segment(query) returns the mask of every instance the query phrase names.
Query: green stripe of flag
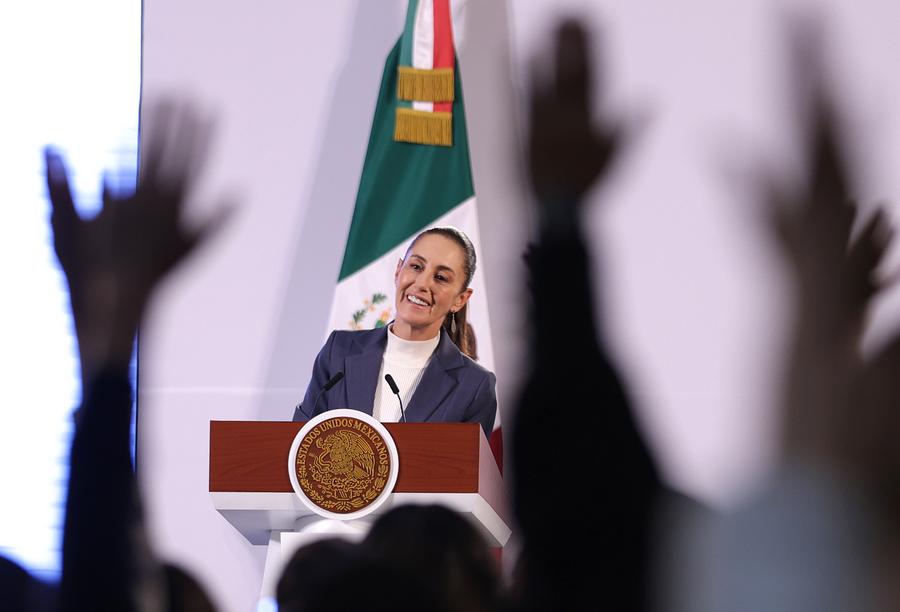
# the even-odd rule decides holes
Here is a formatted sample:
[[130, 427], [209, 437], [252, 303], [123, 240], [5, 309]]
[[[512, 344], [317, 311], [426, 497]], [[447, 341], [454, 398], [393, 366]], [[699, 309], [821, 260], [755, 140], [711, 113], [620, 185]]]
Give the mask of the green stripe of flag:
[[433, 146], [397, 142], [393, 139], [396, 105], [397, 71], [401, 48], [399, 39], [387, 58], [353, 216], [339, 279], [343, 279], [369, 264], [461, 203], [474, 195], [467, 139], [459, 66], [457, 61], [454, 72], [456, 97], [453, 106], [453, 147]]
[[412, 55], [414, 27], [419, 0], [410, 0], [408, 4], [408, 9], [406, 17], [405, 25], [401, 39], [401, 46], [399, 63], [403, 66], [413, 66]]

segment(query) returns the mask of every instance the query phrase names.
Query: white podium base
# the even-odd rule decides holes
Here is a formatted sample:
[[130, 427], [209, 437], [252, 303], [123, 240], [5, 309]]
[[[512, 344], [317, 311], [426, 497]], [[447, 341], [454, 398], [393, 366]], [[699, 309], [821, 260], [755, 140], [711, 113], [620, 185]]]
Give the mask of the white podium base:
[[282, 568], [297, 548], [309, 542], [328, 537], [344, 537], [354, 542], [363, 539], [369, 527], [380, 515], [397, 506], [407, 504], [440, 504], [455, 510], [472, 521], [492, 546], [503, 547], [510, 538], [511, 530], [499, 514], [483, 497], [476, 493], [392, 493], [387, 502], [371, 514], [363, 518], [347, 521], [327, 519], [311, 513], [295, 493], [237, 492], [211, 492], [210, 496], [217, 511], [251, 541], [261, 543], [269, 540], [261, 592], [261, 610], [274, 610], [271, 605]]
[[293, 530], [274, 530], [270, 533], [261, 591], [261, 599], [274, 598], [278, 581], [284, 567], [298, 548], [317, 540], [336, 537], [358, 542], [363, 539], [371, 526], [375, 517], [371, 515], [360, 519], [345, 521], [324, 518], [316, 515], [310, 515], [299, 518], [296, 522]]

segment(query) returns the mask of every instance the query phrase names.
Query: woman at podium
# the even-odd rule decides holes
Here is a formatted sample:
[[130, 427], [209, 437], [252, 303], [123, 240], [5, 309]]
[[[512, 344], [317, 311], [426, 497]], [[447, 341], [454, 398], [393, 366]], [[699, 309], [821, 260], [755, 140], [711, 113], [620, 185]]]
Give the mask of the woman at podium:
[[474, 339], [466, 322], [467, 304], [472, 294], [470, 284], [475, 271], [476, 255], [472, 243], [464, 233], [453, 227], [436, 227], [424, 231], [414, 239], [395, 271], [395, 319], [385, 327], [361, 331], [333, 331], [315, 360], [311, 379], [303, 400], [294, 413], [294, 420], [307, 420], [330, 409], [349, 408], [363, 411], [384, 422], [478, 422], [488, 437], [491, 433], [497, 409], [494, 374], [473, 361]]

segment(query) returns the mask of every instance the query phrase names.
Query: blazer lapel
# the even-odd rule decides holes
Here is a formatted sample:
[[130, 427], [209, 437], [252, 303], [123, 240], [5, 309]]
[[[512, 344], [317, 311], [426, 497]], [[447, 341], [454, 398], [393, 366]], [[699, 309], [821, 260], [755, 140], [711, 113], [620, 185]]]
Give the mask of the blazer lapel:
[[409, 422], [426, 422], [458, 383], [453, 371], [464, 364], [464, 358], [452, 342], [446, 333], [442, 328], [440, 342], [433, 357], [430, 361], [416, 390], [406, 409], [406, 417]]
[[383, 356], [387, 339], [387, 328], [383, 327], [380, 333], [373, 333], [355, 342], [354, 351], [344, 359], [344, 368], [348, 403], [346, 407], [364, 412], [372, 416], [373, 411], [374, 398]]

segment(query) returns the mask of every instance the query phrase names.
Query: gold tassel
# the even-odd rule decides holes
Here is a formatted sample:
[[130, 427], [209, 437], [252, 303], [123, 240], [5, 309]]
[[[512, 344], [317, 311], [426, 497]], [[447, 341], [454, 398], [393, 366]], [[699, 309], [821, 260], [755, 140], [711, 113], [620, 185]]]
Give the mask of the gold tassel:
[[454, 101], [454, 77], [453, 68], [423, 69], [401, 66], [398, 70], [398, 84], [397, 95], [400, 100], [415, 101], [450, 102]]
[[452, 114], [447, 112], [436, 112], [420, 111], [405, 107], [397, 107], [396, 114], [394, 140], [401, 142], [432, 145], [452, 146]]

